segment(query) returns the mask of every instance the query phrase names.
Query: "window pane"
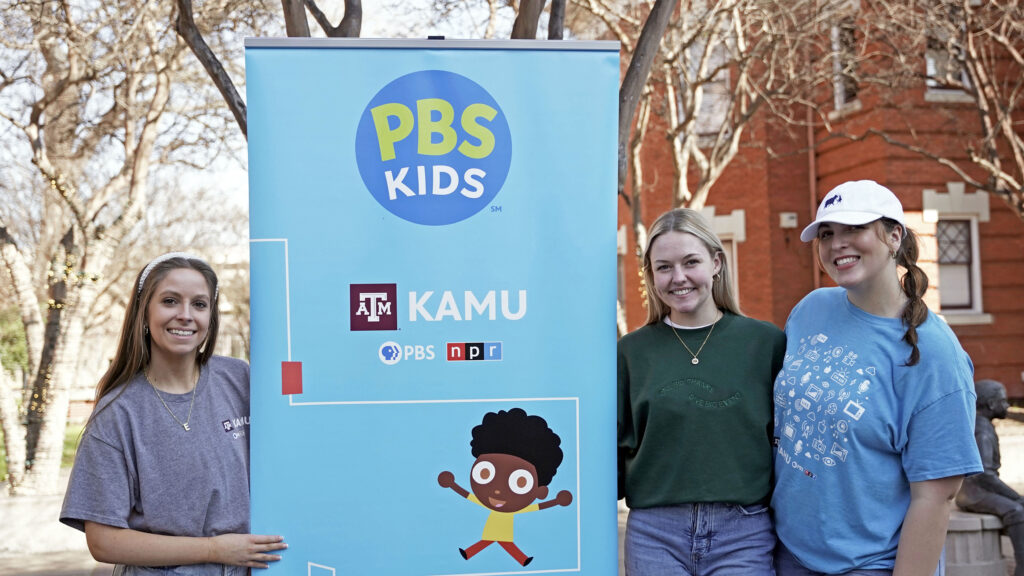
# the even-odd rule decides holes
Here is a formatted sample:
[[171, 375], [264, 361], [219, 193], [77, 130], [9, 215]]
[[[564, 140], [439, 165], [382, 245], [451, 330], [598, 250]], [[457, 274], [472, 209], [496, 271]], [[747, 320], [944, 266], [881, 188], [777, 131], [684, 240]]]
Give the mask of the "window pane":
[[936, 226], [936, 237], [938, 250], [939, 272], [940, 308], [945, 309], [972, 308], [973, 304], [972, 293], [972, 249], [970, 220], [939, 220]]
[[728, 238], [729, 239], [722, 239], [723, 251], [727, 257], [730, 270], [730, 279], [738, 302], [740, 298], [740, 294], [738, 278], [738, 261], [735, 246], [732, 239]]
[[833, 67], [836, 75], [834, 79], [835, 98], [837, 106], [848, 104], [857, 99], [859, 88], [856, 76], [857, 60], [857, 44], [856, 25], [853, 17], [845, 17], [839, 21], [833, 29]]
[[942, 220], [937, 223], [936, 232], [939, 254], [939, 264], [969, 264], [971, 260], [970, 221], [954, 221]]
[[969, 265], [954, 264], [940, 265], [939, 279], [940, 297], [940, 305], [941, 309], [960, 308], [970, 308], [972, 304], [970, 289], [970, 269]]

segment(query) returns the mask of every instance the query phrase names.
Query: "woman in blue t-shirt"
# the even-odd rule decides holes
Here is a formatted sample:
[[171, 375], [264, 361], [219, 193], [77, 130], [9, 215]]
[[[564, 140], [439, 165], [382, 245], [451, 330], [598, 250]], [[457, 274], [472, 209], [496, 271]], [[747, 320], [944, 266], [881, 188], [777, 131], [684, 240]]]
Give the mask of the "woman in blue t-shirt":
[[931, 576], [935, 571], [942, 551], [951, 503], [964, 475], [982, 471], [973, 437], [974, 415], [973, 367], [950, 328], [922, 302], [929, 279], [917, 265], [918, 249], [915, 234], [906, 227], [902, 205], [890, 190], [872, 181], [853, 181], [831, 190], [818, 208], [816, 220], [802, 231], [801, 240], [814, 242], [820, 264], [838, 286], [813, 291], [794, 308], [786, 324], [787, 349], [783, 368], [775, 382], [776, 483], [772, 500], [779, 543], [775, 563], [779, 576], [839, 574]]

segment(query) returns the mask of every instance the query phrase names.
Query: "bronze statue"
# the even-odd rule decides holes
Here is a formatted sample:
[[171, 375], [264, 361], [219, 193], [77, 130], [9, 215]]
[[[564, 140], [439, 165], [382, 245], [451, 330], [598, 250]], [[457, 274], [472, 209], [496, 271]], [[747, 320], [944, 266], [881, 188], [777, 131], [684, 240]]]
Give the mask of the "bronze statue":
[[984, 469], [983, 473], [965, 478], [961, 489], [956, 498], [956, 503], [962, 510], [999, 516], [1007, 531], [1013, 546], [1016, 565], [1014, 576], [1024, 576], [1024, 498], [999, 478], [1000, 458], [999, 441], [991, 419], [1007, 417], [1009, 407], [1004, 386], [999, 382], [992, 380], [980, 380], [975, 383], [977, 397], [975, 435]]

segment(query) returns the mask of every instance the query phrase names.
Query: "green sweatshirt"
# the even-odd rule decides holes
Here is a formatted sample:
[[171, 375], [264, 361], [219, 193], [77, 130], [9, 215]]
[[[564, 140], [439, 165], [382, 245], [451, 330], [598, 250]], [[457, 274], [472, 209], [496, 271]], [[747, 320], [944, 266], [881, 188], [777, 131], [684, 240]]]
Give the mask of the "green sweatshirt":
[[[772, 470], [773, 380], [781, 368], [785, 352], [785, 333], [770, 323], [725, 312], [698, 356], [699, 364], [691, 364], [692, 357], [673, 332], [673, 328], [663, 322], [646, 326], [623, 337], [618, 344], [618, 457], [619, 495], [633, 509], [697, 502], [721, 502], [745, 505], [768, 499]], [[700, 348], [711, 327], [675, 330], [693, 353]]]

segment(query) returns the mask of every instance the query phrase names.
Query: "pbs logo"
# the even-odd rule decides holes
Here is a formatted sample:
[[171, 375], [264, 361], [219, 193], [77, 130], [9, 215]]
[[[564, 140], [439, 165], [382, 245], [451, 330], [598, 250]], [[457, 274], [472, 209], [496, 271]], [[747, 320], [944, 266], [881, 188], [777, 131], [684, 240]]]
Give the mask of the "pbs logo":
[[505, 115], [493, 97], [479, 85], [464, 76], [447, 71], [430, 70], [411, 73], [393, 81], [380, 90], [368, 104], [361, 115], [356, 134], [356, 160], [364, 185], [379, 204], [398, 217], [418, 224], [440, 226], [459, 222], [477, 213], [492, 201], [501, 188], [508, 174], [511, 158], [511, 136]]
[[393, 341], [388, 341], [381, 344], [378, 350], [378, 357], [381, 362], [387, 365], [394, 365], [403, 359], [408, 360], [432, 360], [435, 358], [434, 345], [402, 345]]
[[381, 362], [387, 365], [393, 365], [400, 361], [402, 357], [402, 347], [397, 343], [389, 340], [381, 345], [378, 351], [378, 356]]

